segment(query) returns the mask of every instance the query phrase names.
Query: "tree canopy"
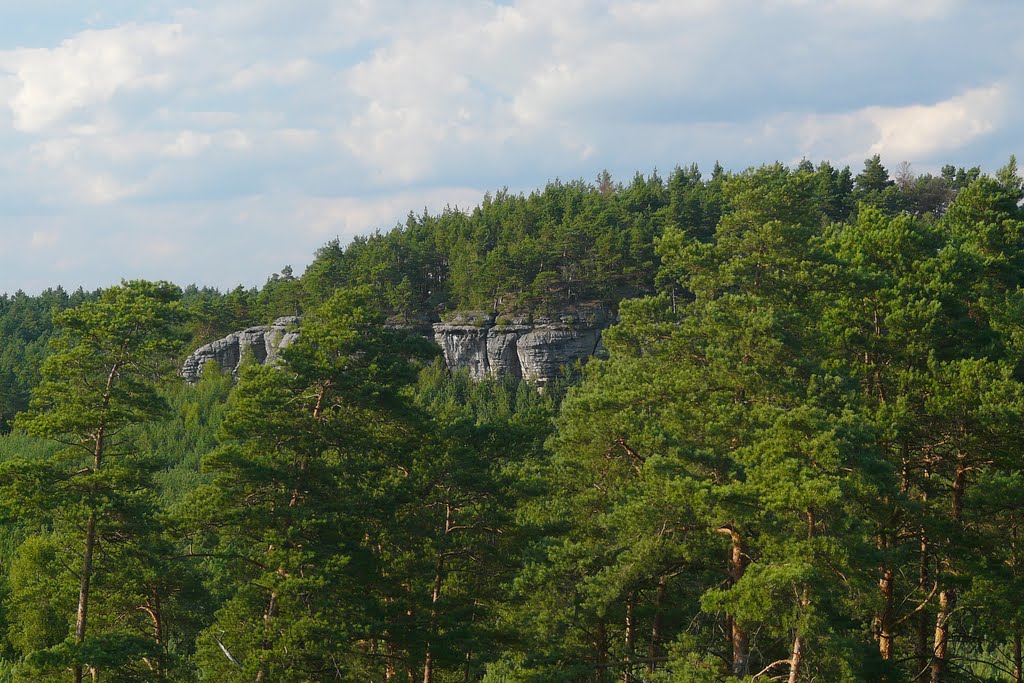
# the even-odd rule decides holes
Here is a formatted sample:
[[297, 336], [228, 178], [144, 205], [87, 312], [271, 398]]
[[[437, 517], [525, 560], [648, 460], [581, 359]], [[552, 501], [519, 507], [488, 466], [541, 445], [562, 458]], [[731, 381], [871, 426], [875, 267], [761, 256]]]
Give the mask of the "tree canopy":
[[[704, 175], [692, 164], [618, 183], [605, 171], [593, 183], [556, 181], [527, 196], [497, 191], [472, 210], [414, 215], [393, 230], [323, 247], [301, 277], [286, 266], [259, 288], [215, 289], [136, 281], [97, 291], [0, 296], [0, 681], [398, 681], [755, 683], [786, 681], [961, 683], [1024, 680], [1024, 191], [1015, 158], [993, 174], [950, 166], [918, 176], [904, 162], [890, 172], [876, 155], [858, 172], [806, 161]], [[526, 317], [588, 306], [610, 307], [617, 317], [601, 338], [607, 354], [538, 389], [512, 376], [473, 381], [465, 370], [446, 368], [422, 326], [460, 310]], [[303, 314], [302, 334], [272, 365], [244, 364], [237, 380], [209, 369], [193, 387], [172, 374], [186, 350], [238, 328]]]

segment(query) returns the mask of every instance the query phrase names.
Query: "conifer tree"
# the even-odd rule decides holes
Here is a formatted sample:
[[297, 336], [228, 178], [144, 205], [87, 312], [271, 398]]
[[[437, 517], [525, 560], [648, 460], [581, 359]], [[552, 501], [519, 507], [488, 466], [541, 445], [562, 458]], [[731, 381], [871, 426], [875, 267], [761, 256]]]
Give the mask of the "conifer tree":
[[222, 681], [302, 681], [339, 676], [344, 680], [366, 680], [374, 658], [364, 647], [375, 633], [370, 626], [384, 606], [375, 601], [376, 549], [377, 528], [409, 469], [404, 455], [414, 449], [416, 431], [406, 419], [410, 409], [399, 391], [416, 377], [410, 360], [426, 353], [423, 342], [406, 332], [388, 329], [370, 288], [340, 291], [305, 319], [299, 340], [283, 352], [283, 366], [253, 366], [243, 373], [224, 421], [223, 445], [207, 457], [203, 467], [214, 476], [213, 484], [199, 492], [195, 505], [201, 524], [216, 533], [217, 547], [212, 550], [233, 568], [227, 574], [233, 593], [201, 640], [199, 657], [205, 671]]
[[[153, 662], [164, 645], [157, 636], [139, 638], [121, 617], [138, 610], [139, 590], [125, 589], [124, 578], [133, 576], [133, 562], [151, 563], [155, 528], [148, 467], [133, 451], [133, 427], [160, 415], [165, 405], [155, 388], [168, 371], [179, 345], [180, 290], [171, 284], [130, 281], [104, 291], [98, 299], [57, 314], [54, 321], [59, 330], [42, 370], [42, 383], [34, 390], [30, 409], [18, 418], [17, 426], [30, 434], [55, 440], [66, 448], [47, 461], [13, 461], [7, 464], [4, 501], [20, 517], [54, 525], [49, 546], [72, 565], [78, 579], [77, 606], [71, 614], [60, 613], [71, 634], [64, 642], [26, 652], [26, 666], [35, 680], [67, 668], [73, 683], [81, 683], [84, 671], [119, 670], [125, 681], [147, 669], [155, 679], [164, 674]], [[73, 546], [82, 549], [78, 560], [71, 560]]]

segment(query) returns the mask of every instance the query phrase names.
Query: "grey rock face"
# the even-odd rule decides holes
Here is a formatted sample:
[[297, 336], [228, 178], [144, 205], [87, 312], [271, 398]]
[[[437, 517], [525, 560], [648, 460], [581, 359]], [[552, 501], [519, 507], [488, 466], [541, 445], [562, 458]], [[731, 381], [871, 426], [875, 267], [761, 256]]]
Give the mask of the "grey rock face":
[[517, 377], [523, 377], [523, 363], [521, 359], [519, 348], [522, 339], [532, 331], [532, 327], [527, 325], [493, 327], [487, 330], [486, 348], [487, 354], [487, 371], [493, 375], [500, 376], [511, 375]]
[[458, 319], [449, 323], [434, 324], [434, 338], [441, 347], [448, 368], [468, 368], [472, 377], [479, 379], [489, 376], [514, 375], [542, 386], [557, 377], [561, 367], [602, 353], [603, 348], [600, 343], [602, 330], [612, 321], [608, 311], [598, 310], [584, 315], [568, 314], [552, 318], [539, 318], [530, 323], [523, 320], [514, 320], [509, 324], [496, 325], [490, 317], [479, 317], [473, 320]]
[[577, 329], [557, 324], [551, 324], [543, 326], [538, 326], [518, 339], [517, 350], [518, 359], [523, 371], [523, 376], [536, 382], [542, 384], [558, 376], [559, 369], [564, 365], [572, 364], [577, 360], [586, 360], [597, 353], [601, 334], [600, 329]]
[[[541, 386], [557, 377], [562, 366], [602, 354], [601, 333], [612, 321], [609, 311], [598, 309], [581, 314], [569, 313], [554, 317], [541, 317], [533, 320], [515, 319], [496, 324], [494, 317], [486, 314], [463, 315], [448, 322], [433, 324], [433, 337], [442, 350], [446, 364], [451, 369], [468, 369], [473, 378], [510, 375], [523, 378]], [[237, 376], [240, 361], [247, 350], [258, 363], [275, 362], [280, 351], [298, 338], [300, 318], [288, 317], [276, 320], [272, 325], [248, 328], [199, 348], [184, 361], [180, 373], [190, 384], [198, 381], [206, 364], [213, 359], [221, 370]]]
[[435, 339], [441, 347], [448, 368], [468, 368], [474, 378], [484, 377], [488, 372], [489, 366], [487, 348], [487, 328], [459, 325], [435, 325]]
[[256, 362], [262, 364], [276, 361], [281, 350], [289, 345], [297, 338], [300, 318], [292, 316], [279, 318], [270, 325], [253, 327], [233, 333], [224, 338], [202, 346], [187, 357], [181, 367], [180, 374], [187, 382], [194, 383], [198, 381], [207, 363], [212, 359], [223, 372], [230, 372], [237, 378], [240, 361], [249, 352]]

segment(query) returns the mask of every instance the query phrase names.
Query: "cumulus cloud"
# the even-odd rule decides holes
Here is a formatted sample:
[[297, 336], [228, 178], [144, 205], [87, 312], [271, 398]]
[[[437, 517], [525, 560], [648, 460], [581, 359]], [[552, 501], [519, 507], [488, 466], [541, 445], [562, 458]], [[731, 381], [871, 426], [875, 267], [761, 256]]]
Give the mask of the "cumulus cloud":
[[887, 0], [775, 0], [775, 5], [807, 8], [814, 4], [821, 11], [841, 12], [855, 18], [872, 20], [877, 15], [890, 18], [895, 16], [916, 19], [936, 19], [948, 16], [957, 4], [952, 0], [903, 0], [897, 4]]
[[159, 89], [169, 84], [172, 75], [161, 63], [182, 50], [183, 39], [180, 25], [127, 25], [104, 30], [86, 30], [52, 48], [22, 48], [0, 52], [0, 70], [9, 73], [7, 103], [13, 114], [15, 128], [25, 132], [37, 132], [62, 119], [72, 112], [103, 104], [120, 90]]
[[[853, 126], [863, 119], [883, 132], [879, 146], [905, 154], [955, 148], [982, 133], [980, 129], [964, 137], [951, 136], [949, 127], [934, 130], [944, 141], [928, 149], [920, 140], [932, 130], [906, 121], [957, 92], [978, 90], [978, 76], [1006, 77], [994, 54], [987, 64], [982, 56], [935, 52], [937, 36], [948, 30], [952, 40], [965, 3], [913, 1], [898, 6], [867, 0], [736, 2], [653, 0], [552, 3], [524, 0], [507, 5], [481, 3], [445, 16], [444, 23], [426, 25], [421, 33], [390, 42], [348, 71], [347, 86], [359, 104], [339, 136], [348, 149], [385, 181], [416, 182], [440, 172], [467, 147], [530, 150], [541, 163], [550, 161], [553, 149], [563, 156], [558, 171], [602, 159], [619, 161], [623, 131], [646, 127], [645, 147], [667, 133], [665, 140], [699, 147], [701, 131], [715, 125], [740, 131], [734, 140], [767, 142], [766, 153], [774, 147], [761, 130], [790, 124], [777, 134], [793, 142], [805, 118], [823, 117], [832, 129], [851, 116]], [[836, 147], [817, 149], [827, 156], [844, 157], [862, 152], [832, 135]], [[715, 156], [728, 159], [735, 146], [726, 143]], [[935, 115], [949, 119], [956, 102]]]
[[1005, 87], [997, 84], [990, 87], [974, 89], [933, 105], [918, 105], [899, 108], [869, 107], [862, 114], [878, 128], [878, 138], [869, 151], [899, 158], [929, 158], [939, 151], [958, 149], [978, 137], [992, 132], [1008, 113]]
[[850, 113], [828, 116], [809, 115], [797, 124], [802, 132], [801, 153], [806, 156], [820, 156], [823, 151], [846, 147], [845, 161], [875, 154], [891, 159], [932, 159], [937, 153], [958, 149], [978, 138], [994, 131], [1011, 114], [1007, 87], [999, 82], [986, 87], [970, 89], [940, 102], [899, 107], [870, 106]]
[[282, 64], [264, 63], [259, 63], [243, 68], [233, 75], [229, 82], [230, 88], [241, 90], [263, 85], [290, 85], [309, 77], [313, 71], [313, 64], [307, 59], [294, 59]]
[[465, 210], [480, 203], [484, 194], [480, 189], [461, 187], [439, 187], [423, 191], [406, 191], [382, 197], [350, 197], [310, 198], [303, 200], [294, 212], [293, 225], [324, 241], [335, 238], [349, 238], [358, 234], [364, 234], [377, 228], [389, 228], [400, 222], [411, 211], [418, 214], [426, 209], [432, 212], [438, 212], [447, 208]]
[[36, 230], [31, 233], [30, 246], [35, 249], [52, 247], [58, 243], [60, 238], [59, 232], [54, 231], [40, 230]]
[[[226, 284], [236, 280], [255, 284], [287, 262], [299, 269], [324, 240], [391, 226], [410, 210], [475, 205], [485, 189], [530, 190], [553, 178], [590, 178], [606, 167], [618, 177], [692, 161], [736, 168], [776, 160], [793, 162], [804, 156], [855, 164], [873, 152], [926, 169], [943, 162], [998, 166], [1024, 135], [1024, 126], [1014, 114], [1024, 103], [1024, 78], [1016, 67], [1024, 46], [1018, 32], [1024, 6], [951, 0], [734, 0], [458, 0], [373, 0], [364, 2], [248, 0], [117, 2], [92, 15], [68, 2], [67, 22], [12, 36], [0, 32], [0, 173], [0, 247], [19, 243], [33, 259], [0, 270], [0, 291], [41, 281], [94, 286], [132, 275]], [[19, 0], [18, 15], [46, 25], [42, 10]]]

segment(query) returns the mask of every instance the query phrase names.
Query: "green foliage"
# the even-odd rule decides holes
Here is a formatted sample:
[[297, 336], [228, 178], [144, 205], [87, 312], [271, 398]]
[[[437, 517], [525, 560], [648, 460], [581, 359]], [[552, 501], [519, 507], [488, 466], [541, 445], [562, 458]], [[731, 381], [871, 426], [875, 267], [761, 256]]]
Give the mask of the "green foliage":
[[[157, 566], [166, 546], [156, 522], [149, 463], [133, 449], [133, 428], [158, 416], [165, 406], [154, 386], [170, 369], [180, 341], [180, 290], [171, 284], [134, 281], [103, 291], [96, 299], [54, 315], [60, 333], [54, 336], [28, 411], [20, 415], [16, 424], [30, 434], [50, 439], [66, 447], [47, 459], [14, 459], [4, 463], [3, 503], [5, 516], [53, 530], [46, 541], [29, 538], [22, 546], [11, 580], [12, 641], [24, 657], [18, 674], [31, 680], [47, 680], [69, 666], [79, 680], [84, 668], [118, 671], [125, 680], [162, 677], [170, 664], [166, 649], [174, 594], [180, 589], [175, 571]], [[77, 621], [72, 601], [60, 596], [75, 595], [74, 576], [78, 575]], [[152, 629], [146, 626], [145, 613], [153, 619]], [[72, 559], [83, 545], [81, 560]]]
[[136, 447], [153, 466], [153, 475], [162, 507], [171, 508], [182, 502], [186, 495], [208, 481], [199, 468], [202, 457], [217, 446], [216, 436], [223, 420], [232, 381], [230, 374], [222, 373], [212, 362], [194, 386], [176, 382], [162, 388], [161, 395], [168, 404], [163, 418], [141, 425], [135, 438]]
[[[190, 507], [200, 528], [212, 534], [206, 541], [219, 557], [231, 558], [226, 590], [229, 597], [200, 641], [199, 663], [219, 680], [309, 680], [337, 670], [350, 672], [345, 679], [357, 680], [365, 665], [352, 653], [356, 641], [367, 637], [372, 619], [384, 606], [368, 601], [368, 573], [379, 559], [365, 542], [368, 525], [379, 524], [401, 481], [416, 426], [400, 390], [416, 379], [412, 361], [429, 350], [417, 336], [385, 328], [370, 288], [340, 291], [305, 319], [301, 338], [283, 352], [286, 368], [251, 366], [243, 374], [222, 424], [222, 445], [204, 460], [204, 469], [212, 474], [212, 483], [197, 492]], [[319, 644], [314, 650], [301, 647], [306, 641]]]
[[7, 432], [16, 413], [27, 408], [30, 391], [38, 383], [40, 364], [47, 354], [48, 341], [53, 331], [52, 313], [69, 307], [73, 307], [95, 296], [87, 294], [81, 289], [70, 295], [60, 287], [47, 290], [34, 298], [20, 291], [11, 296], [6, 295], [0, 296], [0, 435]]
[[[606, 171], [592, 184], [554, 182], [530, 196], [496, 192], [473, 210], [413, 215], [391, 232], [324, 246], [300, 279], [287, 266], [258, 289], [217, 290], [137, 281], [99, 292], [0, 296], [0, 432], [0, 475], [0, 681], [66, 681], [78, 675], [114, 681], [582, 681], [665, 682], [1009, 680], [1024, 637], [1024, 208], [1024, 186], [1013, 158], [993, 176], [948, 165], [939, 176], [915, 176], [905, 162], [891, 175], [876, 155], [857, 176], [825, 163], [775, 164], [730, 174], [718, 164], [706, 179], [694, 165], [616, 183]], [[616, 309], [619, 321], [601, 338], [609, 356], [572, 369], [542, 391], [514, 378], [473, 379], [447, 370], [417, 328], [459, 310], [496, 314], [499, 322], [598, 303]], [[194, 387], [170, 377], [184, 350], [245, 326], [301, 313], [302, 334], [273, 367], [246, 363], [238, 383], [209, 367]]]
[[603, 302], [611, 305], [624, 297], [652, 290], [656, 262], [652, 243], [671, 219], [696, 222], [692, 229], [708, 232], [716, 219], [710, 197], [714, 192], [705, 188], [695, 167], [677, 170], [667, 184], [655, 173], [648, 177], [638, 174], [629, 186], [616, 186], [608, 179], [597, 187], [581, 182], [553, 182], [531, 195], [513, 195], [504, 190], [486, 195], [479, 206], [467, 213], [449, 209], [436, 216], [410, 214], [405, 224], [391, 231], [356, 239], [344, 249], [335, 241], [322, 248], [302, 278], [306, 304], [324, 300], [338, 286], [368, 284], [378, 288], [388, 300], [388, 313], [404, 319], [436, 319], [443, 310], [481, 310], [511, 313], [547, 312], [584, 303]]
[[[602, 680], [612, 669], [640, 680], [646, 667], [659, 670], [653, 680], [723, 681], [756, 673], [793, 680], [909, 680], [923, 667], [933, 680], [957, 680], [958, 666], [994, 675], [1000, 638], [1020, 643], [1017, 598], [1009, 598], [1019, 561], [1015, 542], [1006, 543], [1007, 529], [1016, 530], [1020, 496], [1004, 488], [1019, 474], [1022, 446], [1021, 360], [1011, 318], [1021, 270], [1019, 183], [1009, 170], [999, 179], [980, 177], [958, 189], [943, 217], [894, 213], [900, 190], [875, 157], [855, 183], [861, 204], [852, 223], [829, 223], [828, 169], [764, 167], [722, 181], [726, 209], [711, 241], [670, 226], [659, 241], [661, 296], [622, 303], [620, 324], [605, 333], [610, 360], [592, 363], [563, 403], [541, 479], [545, 492], [527, 509], [541, 536], [528, 547], [509, 616], [522, 641], [489, 671], [500, 680]], [[979, 629], [994, 602], [1001, 601], [988, 638]]]

